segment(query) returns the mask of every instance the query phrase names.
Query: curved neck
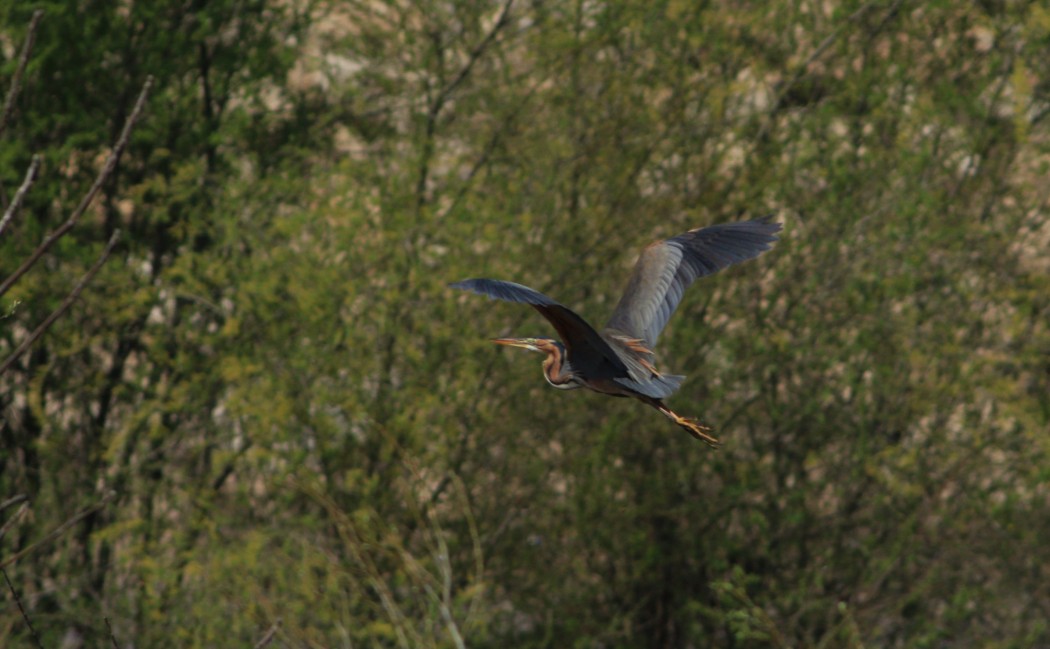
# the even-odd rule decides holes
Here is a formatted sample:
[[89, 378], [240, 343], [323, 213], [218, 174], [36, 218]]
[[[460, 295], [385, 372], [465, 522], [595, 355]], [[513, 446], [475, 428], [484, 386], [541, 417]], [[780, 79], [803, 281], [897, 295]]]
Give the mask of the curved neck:
[[548, 382], [555, 387], [563, 389], [570, 389], [578, 386], [573, 381], [574, 375], [570, 365], [563, 349], [560, 345], [554, 345], [548, 352], [547, 357], [543, 363], [543, 368], [545, 376]]

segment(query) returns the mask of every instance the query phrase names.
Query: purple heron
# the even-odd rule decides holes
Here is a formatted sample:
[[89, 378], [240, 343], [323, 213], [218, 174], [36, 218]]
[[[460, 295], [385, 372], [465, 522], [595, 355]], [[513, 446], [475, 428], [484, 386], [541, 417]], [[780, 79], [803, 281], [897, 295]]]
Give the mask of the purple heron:
[[675, 413], [662, 401], [678, 390], [685, 377], [660, 373], [654, 365], [653, 349], [661, 332], [681, 300], [685, 289], [697, 278], [715, 273], [733, 264], [754, 258], [772, 247], [782, 226], [769, 216], [753, 220], [720, 224], [692, 230], [669, 239], [653, 243], [643, 250], [628, 281], [626, 289], [604, 329], [598, 332], [575, 312], [531, 288], [512, 282], [479, 278], [452, 283], [451, 287], [475, 292], [495, 299], [531, 305], [550, 322], [561, 337], [561, 341], [549, 338], [498, 338], [491, 342], [544, 353], [543, 370], [547, 381], [557, 389], [573, 389], [583, 387], [608, 395], [634, 398], [655, 408], [695, 437], [714, 447], [720, 443], [710, 433], [711, 429], [697, 421]]

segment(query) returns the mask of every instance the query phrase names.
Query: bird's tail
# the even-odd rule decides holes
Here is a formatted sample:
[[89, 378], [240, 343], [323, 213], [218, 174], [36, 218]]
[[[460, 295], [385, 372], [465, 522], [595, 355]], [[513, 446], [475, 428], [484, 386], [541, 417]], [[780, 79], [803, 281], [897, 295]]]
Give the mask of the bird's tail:
[[721, 443], [718, 439], [709, 434], [712, 429], [693, 419], [681, 416], [673, 411], [660, 401], [654, 399], [650, 404], [678, 425], [687, 431], [694, 437], [715, 448], [719, 447]]

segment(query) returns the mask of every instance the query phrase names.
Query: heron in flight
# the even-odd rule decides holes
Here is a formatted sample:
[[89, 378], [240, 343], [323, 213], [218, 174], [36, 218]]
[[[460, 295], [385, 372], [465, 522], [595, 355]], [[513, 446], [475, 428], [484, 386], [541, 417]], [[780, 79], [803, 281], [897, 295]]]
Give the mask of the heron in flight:
[[658, 337], [681, 300], [685, 290], [694, 280], [717, 272], [733, 264], [754, 258], [772, 247], [782, 227], [769, 216], [753, 220], [720, 224], [692, 230], [666, 240], [655, 242], [643, 250], [633, 270], [624, 293], [603, 330], [598, 331], [572, 310], [531, 288], [512, 282], [480, 278], [453, 283], [450, 287], [471, 291], [496, 299], [530, 305], [550, 322], [561, 338], [497, 338], [492, 343], [518, 347], [545, 354], [543, 369], [547, 381], [556, 388], [568, 390], [583, 387], [608, 395], [634, 398], [655, 408], [695, 437], [712, 446], [720, 444], [706, 425], [673, 412], [663, 401], [678, 390], [685, 377], [661, 373], [654, 365], [654, 348]]

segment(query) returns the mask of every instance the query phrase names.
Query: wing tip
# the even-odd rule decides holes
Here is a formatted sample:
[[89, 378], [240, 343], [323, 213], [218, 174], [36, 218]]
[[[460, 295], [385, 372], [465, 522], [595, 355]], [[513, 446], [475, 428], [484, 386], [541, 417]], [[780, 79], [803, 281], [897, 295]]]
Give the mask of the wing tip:
[[744, 229], [755, 228], [761, 234], [773, 235], [783, 230], [783, 223], [778, 221], [772, 221], [777, 215], [776, 211], [755, 218], [742, 221], [728, 221], [704, 226], [700, 226], [690, 230], [685, 234], [700, 232], [707, 229], [714, 228], [720, 229], [727, 227], [737, 229]]
[[485, 278], [471, 278], [450, 283], [447, 285], [451, 288], [470, 292], [487, 297], [491, 299], [507, 299], [506, 291], [501, 288], [499, 280], [493, 280]]
[[473, 284], [478, 281], [476, 278], [469, 278], [471, 279], [460, 280], [455, 282], [451, 282], [447, 284], [447, 287], [462, 290], [473, 290]]
[[455, 282], [448, 284], [452, 288], [468, 291], [494, 299], [512, 302], [528, 304], [536, 306], [560, 306], [557, 302], [532, 288], [512, 282], [487, 278], [472, 278]]
[[778, 239], [775, 234], [783, 231], [783, 222], [773, 221], [777, 214], [775, 211], [754, 219], [751, 222], [760, 224], [768, 227], [767, 234], [773, 235], [774, 240]]

